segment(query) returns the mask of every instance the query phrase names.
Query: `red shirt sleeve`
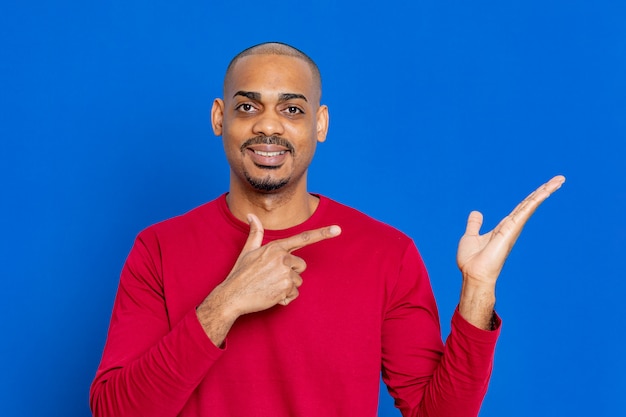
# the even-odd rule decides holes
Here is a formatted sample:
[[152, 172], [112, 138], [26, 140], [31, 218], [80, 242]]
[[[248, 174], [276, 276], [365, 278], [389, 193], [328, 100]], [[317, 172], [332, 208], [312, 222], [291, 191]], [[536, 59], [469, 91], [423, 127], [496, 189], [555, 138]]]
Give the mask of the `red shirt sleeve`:
[[383, 323], [383, 379], [403, 416], [442, 417], [473, 417], [477, 416], [486, 391], [492, 368], [495, 346], [500, 330], [500, 319], [496, 318], [496, 331], [483, 331], [466, 322], [457, 310], [452, 319], [451, 332], [444, 347], [441, 340], [438, 312], [426, 270], [416, 248], [412, 244], [406, 251]]
[[178, 323], [171, 323], [165, 303], [160, 265], [159, 246], [155, 235], [148, 230], [139, 235], [122, 271], [103, 357], [90, 391], [90, 406], [95, 417], [112, 416], [176, 416], [211, 366], [223, 352], [215, 346], [206, 335], [192, 308]]

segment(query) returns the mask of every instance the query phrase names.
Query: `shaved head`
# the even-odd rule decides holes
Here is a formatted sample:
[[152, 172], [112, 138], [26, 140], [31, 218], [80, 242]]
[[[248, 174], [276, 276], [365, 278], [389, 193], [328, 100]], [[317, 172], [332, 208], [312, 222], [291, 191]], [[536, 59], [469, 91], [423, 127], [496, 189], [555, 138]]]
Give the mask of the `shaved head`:
[[317, 65], [308, 55], [296, 48], [284, 43], [276, 42], [268, 42], [249, 47], [238, 54], [232, 59], [227, 68], [224, 80], [224, 86], [228, 81], [233, 69], [238, 61], [244, 57], [254, 55], [278, 55], [295, 57], [306, 62], [311, 70], [314, 82], [319, 92], [319, 96], [321, 97], [321, 75]]

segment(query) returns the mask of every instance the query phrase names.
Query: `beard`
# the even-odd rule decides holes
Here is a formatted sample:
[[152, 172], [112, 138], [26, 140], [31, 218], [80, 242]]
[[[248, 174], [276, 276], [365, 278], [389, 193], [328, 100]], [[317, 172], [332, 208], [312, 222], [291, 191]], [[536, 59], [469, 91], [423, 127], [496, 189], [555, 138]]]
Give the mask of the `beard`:
[[269, 176], [262, 178], [254, 178], [250, 176], [248, 172], [244, 172], [245, 177], [249, 184], [256, 190], [260, 192], [268, 193], [273, 192], [279, 190], [288, 184], [291, 178], [290, 177], [284, 178], [272, 178]]
[[[243, 173], [248, 183], [256, 190], [260, 192], [269, 193], [279, 190], [285, 186], [290, 182], [291, 177], [283, 178], [273, 178], [269, 175], [263, 178], [253, 178], [246, 170]], [[282, 146], [288, 149], [292, 156], [295, 154], [295, 150], [291, 142], [283, 138], [275, 136], [258, 136], [249, 139], [241, 145], [241, 152], [243, 153], [247, 147], [256, 144], [274, 144]], [[259, 166], [259, 168], [270, 170], [281, 168], [278, 166]]]
[[268, 193], [273, 192], [279, 190], [285, 186], [289, 183], [290, 178], [276, 179], [269, 177], [262, 178], [260, 179], [256, 178], [252, 178], [247, 172], [245, 174], [246, 179], [251, 186], [256, 190], [261, 192]]

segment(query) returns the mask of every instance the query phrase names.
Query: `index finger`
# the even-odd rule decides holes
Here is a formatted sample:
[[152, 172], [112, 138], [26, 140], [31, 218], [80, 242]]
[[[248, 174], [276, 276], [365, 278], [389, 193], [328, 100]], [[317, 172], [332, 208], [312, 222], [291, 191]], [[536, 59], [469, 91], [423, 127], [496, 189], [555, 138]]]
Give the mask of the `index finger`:
[[317, 229], [306, 231], [290, 237], [274, 241], [274, 243], [278, 244], [283, 248], [289, 252], [291, 252], [309, 245], [331, 238], [338, 236], [341, 232], [341, 227], [334, 225]]

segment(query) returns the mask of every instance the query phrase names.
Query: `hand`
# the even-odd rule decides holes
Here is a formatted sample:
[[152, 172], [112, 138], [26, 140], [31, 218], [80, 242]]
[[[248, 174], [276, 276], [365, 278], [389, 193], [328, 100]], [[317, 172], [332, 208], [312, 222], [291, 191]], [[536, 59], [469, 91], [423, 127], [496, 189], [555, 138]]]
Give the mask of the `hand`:
[[235, 264], [226, 279], [210, 293], [196, 311], [198, 318], [208, 336], [217, 346], [221, 345], [234, 321], [241, 315], [265, 310], [277, 304], [287, 305], [299, 295], [298, 289], [302, 283], [301, 273], [307, 268], [303, 259], [291, 253], [296, 250], [339, 235], [342, 231], [337, 225], [304, 232], [287, 238], [274, 241], [262, 246], [264, 230], [260, 221], [255, 215], [249, 214], [250, 232], [247, 240]]
[[298, 288], [302, 283], [301, 273], [306, 269], [306, 264], [303, 259], [292, 254], [293, 251], [338, 235], [341, 229], [337, 226], [332, 226], [304, 232], [291, 237], [274, 241], [261, 247], [264, 234], [264, 229], [259, 219], [254, 215], [250, 214], [248, 218], [250, 223], [250, 233], [242, 251], [229, 275], [223, 283], [224, 288], [230, 293], [239, 315], [264, 310], [280, 303], [286, 305], [298, 296]]
[[507, 216], [491, 231], [482, 235], [478, 235], [484, 218], [480, 212], [474, 211], [470, 213], [467, 223], [466, 231], [460, 241], [457, 254], [457, 264], [463, 275], [482, 283], [494, 284], [501, 270], [508, 255], [527, 221], [539, 205], [561, 186], [566, 179], [562, 176], [556, 176], [529, 195]]
[[479, 234], [483, 219], [482, 213], [476, 211], [470, 212], [465, 233], [459, 243], [457, 255], [457, 264], [462, 273], [464, 282], [459, 308], [460, 312], [466, 319], [479, 327], [486, 328], [487, 324], [491, 319], [492, 311], [495, 300], [495, 284], [506, 259], [527, 221], [539, 205], [561, 186], [566, 178], [562, 176], [556, 176], [528, 196], [507, 216], [491, 231], [482, 235]]

